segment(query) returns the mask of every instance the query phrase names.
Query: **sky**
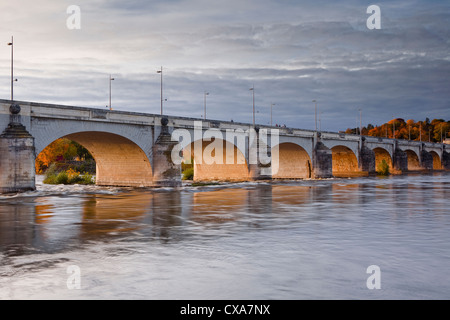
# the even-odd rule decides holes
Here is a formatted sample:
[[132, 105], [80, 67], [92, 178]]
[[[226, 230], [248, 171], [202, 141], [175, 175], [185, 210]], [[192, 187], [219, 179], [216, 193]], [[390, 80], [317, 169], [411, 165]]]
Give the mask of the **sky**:
[[[315, 129], [315, 99], [317, 103], [318, 125], [323, 131], [338, 131], [359, 126], [360, 115], [364, 126], [382, 124], [393, 118], [421, 120], [438, 118], [450, 121], [450, 1], [433, 1], [411, 0], [374, 2], [351, 0], [341, 1], [323, 0], [313, 1], [291, 0], [168, 0], [162, 1], [74, 0], [0, 0], [0, 38], [5, 42], [0, 48], [0, 99], [10, 99], [10, 77], [11, 47], [6, 44], [14, 37], [14, 74], [18, 81], [14, 83], [14, 99], [18, 100], [105, 109], [109, 103], [109, 76], [115, 77], [110, 86], [113, 110], [160, 114], [161, 76], [156, 72], [163, 67], [164, 114], [199, 118], [203, 117], [206, 91], [207, 119], [252, 123], [253, 93], [255, 98], [256, 124], [269, 125], [272, 108], [272, 123], [305, 129]], [[369, 29], [366, 25], [372, 14], [366, 11], [371, 4], [380, 7], [381, 29]], [[72, 5], [79, 6], [79, 16], [67, 10]]]

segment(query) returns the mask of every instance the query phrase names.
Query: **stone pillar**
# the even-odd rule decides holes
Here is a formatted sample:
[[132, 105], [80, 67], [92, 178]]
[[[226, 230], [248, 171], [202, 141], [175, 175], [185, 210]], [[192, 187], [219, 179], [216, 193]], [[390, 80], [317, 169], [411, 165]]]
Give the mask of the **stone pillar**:
[[371, 149], [365, 146], [365, 137], [361, 137], [360, 146], [361, 144], [360, 153], [360, 169], [362, 172], [366, 172], [369, 174], [376, 174], [375, 156], [375, 152]]
[[450, 170], [450, 153], [445, 150], [447, 149], [444, 149], [442, 159], [442, 168], [446, 170]]
[[153, 146], [153, 182], [155, 186], [168, 187], [178, 187], [182, 185], [181, 178], [181, 164], [177, 164], [172, 161], [172, 150], [178, 143], [177, 141], [173, 141], [167, 126], [168, 122], [168, 118], [161, 118], [161, 132]]
[[272, 179], [271, 154], [271, 149], [267, 146], [267, 141], [261, 140], [260, 129], [261, 128], [257, 127], [250, 130], [249, 135], [249, 176], [250, 180], [268, 180]]
[[20, 114], [21, 108], [17, 103], [10, 106], [10, 122], [8, 126], [0, 136], [0, 193], [6, 193], [21, 192], [35, 190], [35, 152], [34, 139], [21, 122], [21, 118]]
[[316, 139], [313, 141], [317, 141], [313, 150], [313, 176], [315, 179], [326, 178], [332, 178], [332, 153], [331, 149], [327, 148], [320, 140], [320, 133], [318, 133]]
[[428, 170], [433, 170], [433, 158], [431, 154], [423, 149], [422, 148], [421, 155], [421, 165], [423, 169]]
[[398, 148], [395, 148], [393, 159], [393, 166], [394, 172], [401, 173], [408, 170], [408, 160], [407, 153]]

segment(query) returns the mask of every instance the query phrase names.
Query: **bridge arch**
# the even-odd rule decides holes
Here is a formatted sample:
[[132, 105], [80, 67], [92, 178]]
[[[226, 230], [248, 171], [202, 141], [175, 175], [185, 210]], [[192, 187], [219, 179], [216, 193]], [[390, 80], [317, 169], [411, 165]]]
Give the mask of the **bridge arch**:
[[342, 145], [338, 145], [331, 148], [332, 154], [332, 172], [333, 176], [341, 177], [354, 176], [359, 171], [358, 162], [357, 158], [354, 152], [348, 147]]
[[382, 164], [383, 160], [389, 165], [389, 169], [391, 173], [392, 171], [393, 165], [393, 161], [390, 153], [385, 149], [380, 147], [377, 147], [373, 149], [373, 150], [375, 154], [375, 170], [378, 172], [380, 169], [380, 165]]
[[420, 164], [420, 160], [419, 156], [416, 152], [409, 149], [405, 150], [405, 151], [407, 155], [407, 161], [408, 169], [409, 171], [413, 171], [422, 170], [422, 168]]
[[145, 152], [134, 142], [122, 136], [107, 132], [96, 132], [89, 131], [68, 134], [57, 138], [66, 138], [76, 142], [83, 146], [89, 151], [96, 161], [96, 184], [107, 186], [127, 186], [144, 187], [153, 185], [152, 166]]
[[438, 153], [434, 151], [430, 151], [430, 153], [433, 158], [433, 170], [441, 170], [442, 168], [442, 164], [441, 159]]
[[277, 179], [304, 179], [311, 178], [312, 172], [311, 158], [308, 153], [304, 148], [297, 144], [289, 142], [284, 142], [272, 147], [272, 178]]
[[249, 180], [249, 168], [244, 153], [236, 146], [228, 141], [213, 137], [208, 141], [203, 139], [194, 141], [186, 145], [182, 150], [183, 161], [186, 163], [192, 163], [194, 171], [193, 181], [213, 181], [217, 180], [226, 181], [245, 181]]

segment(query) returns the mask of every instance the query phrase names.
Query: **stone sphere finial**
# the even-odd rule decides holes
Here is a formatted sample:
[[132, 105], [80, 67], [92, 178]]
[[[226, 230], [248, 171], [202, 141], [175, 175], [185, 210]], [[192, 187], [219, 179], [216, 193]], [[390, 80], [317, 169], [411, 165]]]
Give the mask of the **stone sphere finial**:
[[20, 113], [21, 109], [21, 107], [17, 104], [12, 104], [9, 109], [10, 109], [10, 113], [14, 115], [16, 115]]
[[169, 121], [168, 118], [164, 117], [161, 119], [161, 122], [162, 126], [167, 126]]

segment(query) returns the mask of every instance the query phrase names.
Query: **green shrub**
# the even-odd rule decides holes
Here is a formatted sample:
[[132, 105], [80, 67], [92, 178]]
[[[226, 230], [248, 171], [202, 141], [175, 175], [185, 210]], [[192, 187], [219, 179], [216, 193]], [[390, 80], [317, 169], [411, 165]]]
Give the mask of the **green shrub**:
[[50, 167], [47, 171], [44, 178], [43, 183], [48, 184], [80, 184], [84, 185], [95, 184], [95, 180], [91, 174], [86, 173], [82, 175], [74, 170], [70, 169], [66, 171], [57, 172], [55, 168]]
[[390, 168], [388, 163], [383, 159], [378, 168], [377, 174], [378, 173], [380, 175], [386, 176], [390, 174]]
[[186, 180], [193, 180], [194, 174], [194, 169], [192, 168], [187, 168], [187, 169], [183, 171], [183, 178], [181, 179]]
[[64, 171], [61, 171], [56, 177], [56, 184], [68, 184], [69, 182], [69, 178], [68, 174]]
[[95, 184], [95, 180], [91, 174], [85, 173], [84, 175], [80, 176], [81, 180], [79, 183], [80, 184], [88, 185], [89, 184]]

